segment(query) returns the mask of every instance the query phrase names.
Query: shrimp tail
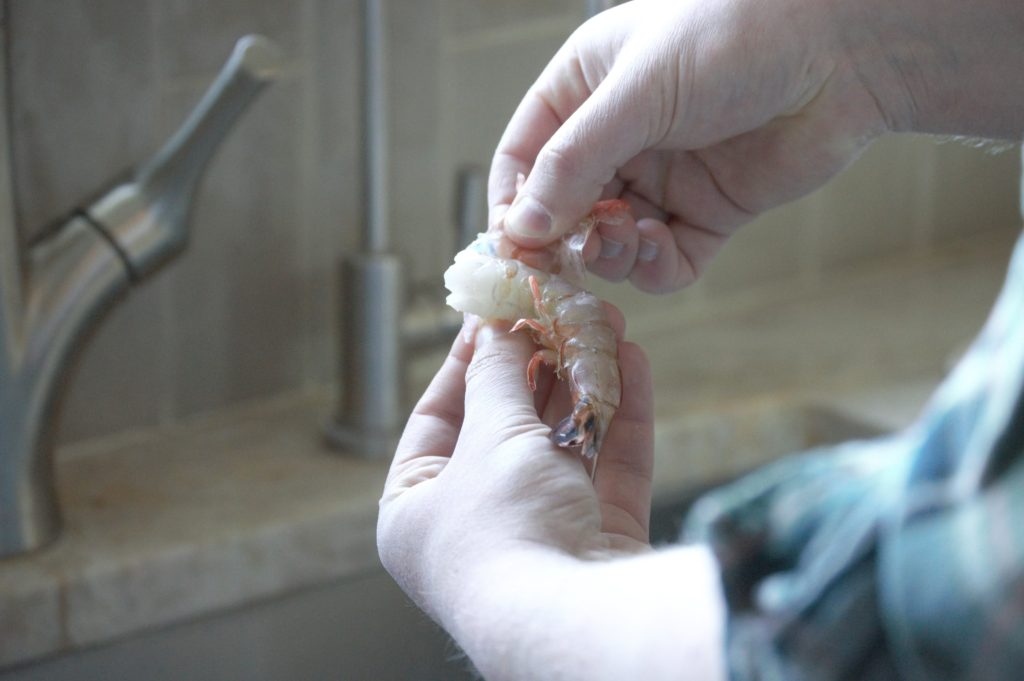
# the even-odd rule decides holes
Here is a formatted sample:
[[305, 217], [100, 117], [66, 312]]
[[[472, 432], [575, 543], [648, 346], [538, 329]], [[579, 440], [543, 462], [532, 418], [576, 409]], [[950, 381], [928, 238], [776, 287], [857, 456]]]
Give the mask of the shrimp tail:
[[564, 447], [581, 445], [581, 453], [589, 460], [595, 457], [600, 448], [600, 433], [596, 425], [596, 415], [589, 397], [583, 396], [576, 403], [571, 414], [563, 419], [552, 431], [551, 438], [556, 445]]
[[617, 340], [599, 299], [583, 288], [585, 265], [581, 254], [587, 237], [598, 224], [617, 224], [630, 219], [628, 204], [620, 200], [609, 200], [596, 203], [591, 214], [582, 220], [572, 233], [547, 249], [530, 250], [518, 247], [499, 231], [482, 234], [468, 247], [455, 256], [455, 262], [445, 273], [445, 284], [449, 291], [448, 304], [457, 310], [486, 319], [517, 320], [512, 331], [526, 330], [540, 347], [527, 366], [527, 381], [533, 389], [540, 364], [554, 365], [558, 379], [568, 382], [574, 405], [572, 412], [551, 431], [550, 439], [560, 447], [580, 447], [581, 458], [592, 479], [596, 471], [597, 457], [621, 396], [621, 380], [616, 354]]

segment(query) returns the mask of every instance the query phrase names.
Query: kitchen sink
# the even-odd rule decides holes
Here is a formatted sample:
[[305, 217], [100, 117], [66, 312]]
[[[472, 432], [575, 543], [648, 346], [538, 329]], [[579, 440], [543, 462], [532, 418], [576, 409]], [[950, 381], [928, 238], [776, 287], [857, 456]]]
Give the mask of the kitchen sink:
[[886, 429], [836, 408], [817, 405], [774, 403], [749, 405], [737, 408], [694, 413], [675, 420], [660, 420], [656, 430], [656, 467], [650, 531], [651, 543], [657, 546], [677, 541], [687, 512], [702, 495], [755, 469], [790, 454], [825, 445], [881, 435]]
[[226, 681], [425, 680], [474, 679], [470, 666], [446, 634], [411, 603], [382, 569], [361, 576], [309, 589], [198, 620], [140, 634], [104, 646], [87, 649], [0, 672], [2, 681], [182, 681]]
[[[348, 679], [400, 680], [475, 679], [469, 664], [445, 633], [410, 603], [382, 569], [363, 574], [160, 629], [138, 633], [106, 645], [84, 649], [1, 671], [0, 681], [48, 681], [110, 679], [253, 681]], [[662, 544], [676, 540], [685, 511], [706, 489], [787, 453], [830, 442], [877, 434], [877, 430], [830, 409], [797, 405], [765, 404], [690, 414], [677, 419], [661, 419], [657, 429], [657, 479], [651, 529], [653, 543]]]

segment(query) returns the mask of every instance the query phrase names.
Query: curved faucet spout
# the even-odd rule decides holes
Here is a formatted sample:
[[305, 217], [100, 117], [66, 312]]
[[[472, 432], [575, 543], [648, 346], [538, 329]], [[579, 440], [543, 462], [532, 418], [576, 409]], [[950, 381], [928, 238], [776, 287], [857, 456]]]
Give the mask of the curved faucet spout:
[[55, 536], [60, 524], [54, 494], [52, 454], [56, 389], [80, 337], [129, 285], [127, 271], [119, 255], [87, 221], [75, 218], [33, 249], [28, 267], [30, 276], [22, 321], [23, 337], [20, 344], [6, 346], [8, 359], [0, 369], [0, 557], [31, 548]]
[[86, 208], [86, 215], [110, 236], [124, 255], [134, 278], [143, 278], [182, 250], [187, 243], [187, 212], [196, 186], [208, 162], [229, 131], [251, 102], [278, 73], [282, 60], [281, 54], [271, 42], [261, 36], [246, 36], [239, 41], [226, 65], [187, 120], [152, 159], [139, 168], [133, 181], [116, 188]]
[[262, 36], [248, 36], [240, 40], [227, 64], [179, 131], [148, 163], [142, 164], [130, 182], [117, 187], [86, 208], [78, 211], [48, 238], [34, 245], [24, 260], [24, 273], [17, 256], [0, 256], [0, 356], [0, 558], [36, 548], [55, 538], [59, 524], [52, 470], [52, 446], [56, 397], [63, 375], [87, 331], [96, 324], [126, 289], [184, 250], [187, 241], [189, 208], [196, 188], [211, 156], [244, 111], [275, 74], [282, 58], [276, 47]]

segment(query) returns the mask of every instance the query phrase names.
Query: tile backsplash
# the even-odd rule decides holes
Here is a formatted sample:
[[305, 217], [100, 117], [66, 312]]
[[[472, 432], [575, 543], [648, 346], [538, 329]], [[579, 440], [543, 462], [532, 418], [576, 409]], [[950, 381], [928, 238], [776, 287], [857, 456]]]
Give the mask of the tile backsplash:
[[[175, 130], [223, 64], [238, 36], [260, 32], [279, 43], [287, 55], [284, 75], [253, 106], [212, 162], [194, 206], [190, 249], [166, 269], [134, 291], [90, 339], [68, 389], [59, 433], [63, 442], [169, 422], [243, 401], [334, 382], [337, 308], [345, 301], [335, 282], [337, 261], [359, 246], [362, 205], [359, 81], [361, 28], [357, 0], [137, 0], [5, 0], [11, 53], [12, 151], [19, 235], [23, 244], [34, 240], [63, 215], [155, 150]], [[395, 248], [406, 257], [412, 282], [436, 284], [453, 248], [453, 200], [457, 168], [469, 163], [485, 167], [509, 114], [550, 56], [585, 16], [585, 0], [385, 0], [390, 144], [389, 216]], [[738, 235], [699, 284], [682, 294], [696, 307], [776, 281], [815, 282], [837, 267], [889, 253], [921, 253], [940, 240], [965, 237], [978, 230], [1018, 229], [1018, 154], [993, 155], [957, 144], [910, 136], [883, 138], [830, 186], [796, 203], [771, 211]], [[616, 294], [640, 306], [658, 302], [620, 289]]]

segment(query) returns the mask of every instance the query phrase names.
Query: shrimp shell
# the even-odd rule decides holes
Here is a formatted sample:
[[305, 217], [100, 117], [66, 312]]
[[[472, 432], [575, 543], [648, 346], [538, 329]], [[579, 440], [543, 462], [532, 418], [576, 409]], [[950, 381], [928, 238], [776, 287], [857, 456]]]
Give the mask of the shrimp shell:
[[[540, 347], [531, 360], [526, 373], [531, 388], [535, 388], [536, 373], [542, 363], [553, 366], [559, 379], [568, 382], [574, 410], [552, 430], [551, 439], [562, 447], [580, 446], [593, 477], [600, 448], [621, 398], [621, 382], [617, 356], [617, 339], [601, 300], [583, 288], [579, 282], [583, 271], [581, 250], [587, 235], [597, 224], [620, 221], [629, 211], [624, 201], [600, 201], [575, 230], [544, 252], [520, 250], [499, 232], [484, 233], [455, 257], [455, 263], [444, 273], [445, 284], [450, 292], [447, 302], [454, 309], [489, 320], [516, 321], [513, 330], [527, 330]], [[545, 269], [531, 266], [521, 260], [545, 264]]]

